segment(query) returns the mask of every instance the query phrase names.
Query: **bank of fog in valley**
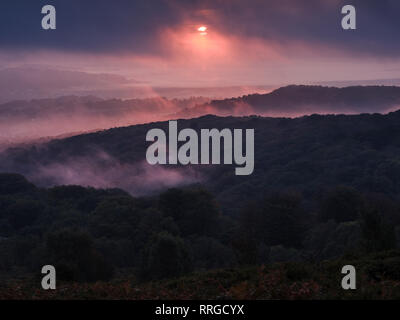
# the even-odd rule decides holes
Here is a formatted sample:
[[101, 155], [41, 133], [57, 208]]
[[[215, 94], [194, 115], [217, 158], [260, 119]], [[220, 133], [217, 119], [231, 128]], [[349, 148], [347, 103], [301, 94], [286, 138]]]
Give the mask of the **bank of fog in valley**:
[[102, 99], [91, 96], [82, 97], [74, 96], [68, 96], [59, 98], [24, 101], [14, 101], [0, 105], [0, 148], [4, 149], [8, 146], [20, 143], [40, 142], [52, 138], [60, 138], [81, 133], [148, 122], [165, 120], [172, 114], [177, 112], [185, 107], [189, 107], [207, 102], [209, 98], [197, 97], [185, 99], [170, 99], [158, 97], [143, 99], [131, 99], [127, 100], [115, 99]]
[[[314, 86], [286, 86], [267, 93], [260, 89], [263, 94], [250, 94], [239, 97], [213, 100], [203, 97], [182, 98], [178, 99], [160, 97], [156, 90], [152, 98], [132, 99], [106, 99], [93, 96], [69, 96], [58, 98], [8, 102], [0, 105], [0, 149], [4, 149], [11, 145], [41, 139], [58, 136], [62, 137], [75, 135], [79, 133], [149, 122], [183, 118], [193, 118], [208, 114], [223, 116], [242, 116], [255, 115], [279, 117], [296, 117], [315, 113], [324, 114], [356, 114], [368, 112], [386, 113], [397, 109], [400, 104], [400, 91], [399, 87], [379, 86], [357, 86], [341, 88]], [[198, 92], [205, 94], [212, 89]]]

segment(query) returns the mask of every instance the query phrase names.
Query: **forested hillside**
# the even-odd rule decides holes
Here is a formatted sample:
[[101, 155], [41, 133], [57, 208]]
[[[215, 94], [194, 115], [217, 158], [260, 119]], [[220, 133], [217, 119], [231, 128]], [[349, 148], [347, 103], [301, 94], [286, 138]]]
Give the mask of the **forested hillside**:
[[[223, 118], [212, 116], [178, 121], [178, 128], [254, 128], [256, 133], [255, 150], [255, 173], [249, 176], [235, 176], [233, 167], [228, 165], [153, 168], [164, 181], [174, 173], [171, 183], [177, 182], [178, 188], [166, 185], [149, 187], [154, 176], [143, 178], [143, 159], [146, 151], [145, 134], [151, 128], [167, 128], [166, 122], [120, 128], [58, 140], [42, 145], [9, 150], [1, 155], [0, 198], [1, 275], [5, 279], [36, 274], [40, 265], [56, 264], [60, 279], [84, 282], [133, 276], [139, 282], [182, 276], [197, 271], [290, 261], [316, 263], [325, 259], [336, 259], [347, 253], [360, 258], [370, 253], [398, 248], [400, 227], [399, 172], [400, 112], [386, 115], [370, 114], [350, 116], [316, 115], [294, 119], [253, 117]], [[92, 185], [94, 177], [103, 176], [103, 183], [109, 187], [91, 188], [76, 185], [62, 186], [63, 180], [74, 175], [88, 178], [81, 185]], [[27, 179], [11, 172], [24, 174]], [[190, 174], [197, 179], [186, 179]]]
[[39, 186], [49, 186], [67, 184], [77, 184], [105, 188], [112, 187], [121, 188], [134, 195], [141, 195], [159, 192], [168, 187], [200, 183], [207, 187], [221, 204], [223, 211], [229, 215], [234, 215], [248, 202], [262, 198], [264, 193], [274, 191], [295, 191], [301, 193], [306, 201], [318, 199], [320, 193], [338, 185], [350, 186], [362, 192], [380, 193], [396, 199], [400, 189], [400, 164], [399, 160], [400, 132], [400, 111], [385, 115], [377, 114], [345, 115], [315, 115], [297, 118], [227, 117], [205, 116], [200, 118], [178, 121], [178, 129], [191, 128], [198, 130], [202, 128], [255, 128], [255, 170], [251, 176], [235, 176], [233, 166], [228, 165], [158, 166], [153, 167], [145, 163], [146, 148], [151, 144], [145, 141], [146, 133], [152, 128], [161, 128], [168, 132], [168, 123], [165, 122], [119, 128], [53, 141], [49, 143], [25, 148], [16, 148], [0, 154], [0, 171], [20, 173]]

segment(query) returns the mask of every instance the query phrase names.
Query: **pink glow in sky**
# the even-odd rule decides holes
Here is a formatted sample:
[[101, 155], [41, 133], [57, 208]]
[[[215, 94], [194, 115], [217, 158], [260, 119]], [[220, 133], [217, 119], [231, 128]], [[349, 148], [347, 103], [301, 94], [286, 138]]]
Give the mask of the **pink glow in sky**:
[[[302, 1], [252, 1], [245, 5], [239, 0], [217, 2], [204, 1], [198, 6], [179, 1], [169, 2], [169, 12], [159, 12], [157, 18], [151, 7], [147, 13], [148, 17], [135, 23], [128, 20], [121, 22], [121, 31], [109, 40], [107, 33], [101, 27], [91, 36], [100, 38], [91, 45], [91, 37], [85, 38], [86, 29], [82, 29], [81, 41], [73, 46], [49, 45], [43, 39], [36, 45], [0, 48], [0, 68], [28, 65], [43, 66], [67, 70], [76, 70], [94, 73], [110, 73], [124, 76], [149, 86], [210, 86], [251, 85], [281, 85], [291, 83], [306, 83], [324, 81], [361, 80], [399, 78], [400, 57], [389, 52], [379, 55], [376, 50], [389, 51], [389, 47], [368, 46], [364, 51], [358, 42], [365, 38], [358, 30], [352, 35], [339, 30], [338, 0], [325, 1], [321, 4]], [[142, 21], [147, 28], [136, 27]], [[64, 44], [63, 33], [58, 41]], [[115, 28], [119, 27], [114, 18]], [[123, 25], [129, 22], [130, 27]], [[390, 27], [383, 25], [383, 29]]]

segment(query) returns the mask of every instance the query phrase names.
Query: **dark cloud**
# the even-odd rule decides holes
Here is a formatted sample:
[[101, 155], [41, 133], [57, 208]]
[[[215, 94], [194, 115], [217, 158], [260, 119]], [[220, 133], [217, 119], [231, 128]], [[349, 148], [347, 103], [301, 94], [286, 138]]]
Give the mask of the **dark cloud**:
[[[0, 41], [2, 49], [55, 49], [59, 50], [106, 53], [111, 52], [131, 52], [139, 54], [161, 54], [165, 53], [159, 37], [162, 29], [179, 27], [187, 23], [206, 23], [224, 33], [231, 33], [245, 37], [257, 37], [285, 44], [297, 41], [312, 45], [321, 45], [335, 47], [341, 50], [352, 51], [356, 54], [364, 54], [368, 52], [374, 55], [397, 57], [400, 47], [400, 43], [397, 38], [400, 27], [400, 2], [396, 0], [354, 0], [350, 2], [339, 0], [214, 0], [199, 1], [189, 0], [120, 0], [116, 1], [104, 0], [48, 0], [44, 1], [20, 0], [3, 0], [0, 5]], [[57, 10], [57, 30], [48, 32], [41, 29], [41, 7], [46, 4], [53, 4]], [[341, 29], [341, 7], [346, 4], [353, 4], [357, 10], [357, 31], [345, 31]]]
[[[116, 1], [104, 0], [48, 0], [44, 1], [18, 0], [14, 1], [2, 1], [0, 5], [0, 42], [2, 48], [60, 49], [65, 50], [96, 52], [101, 52], [128, 50], [140, 53], [146, 53], [158, 50], [154, 45], [158, 30], [166, 25], [172, 26], [180, 22], [180, 15], [165, 1], [156, 0], [150, 1], [142, 1], [120, 0]], [[57, 30], [47, 31], [41, 29], [41, 7], [47, 4], [55, 5], [57, 13]]]
[[[215, 9], [219, 12], [218, 16], [224, 18], [215, 21], [218, 27], [228, 32], [238, 33], [244, 36], [255, 36], [285, 44], [296, 41], [319, 45], [324, 45], [347, 51], [355, 51], [355, 55], [368, 53], [395, 56], [399, 56], [400, 42], [396, 41], [400, 27], [400, 1], [392, 0], [355, 0], [351, 1], [343, 0], [270, 0], [264, 1], [260, 0], [246, 1], [234, 0], [215, 2]], [[344, 31], [341, 26], [341, 8], [347, 4], [355, 5], [357, 12], [357, 30]], [[217, 6], [222, 3], [226, 4], [226, 8]]]

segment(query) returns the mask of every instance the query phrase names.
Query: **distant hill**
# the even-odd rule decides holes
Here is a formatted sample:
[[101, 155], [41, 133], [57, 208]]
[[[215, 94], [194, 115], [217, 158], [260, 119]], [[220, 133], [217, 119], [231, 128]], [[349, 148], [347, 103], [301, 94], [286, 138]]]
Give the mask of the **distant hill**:
[[74, 70], [64, 70], [48, 66], [44, 67], [36, 65], [30, 66], [29, 65], [10, 68], [0, 69], [0, 103], [4, 103], [19, 100], [24, 100], [54, 98], [73, 95], [80, 96], [95, 96], [104, 99], [111, 99], [115, 98], [128, 99], [139, 99], [152, 98], [156, 96], [165, 97], [172, 99], [176, 98], [181, 99], [187, 99], [194, 96], [198, 96], [211, 97], [215, 99], [238, 96], [255, 92], [262, 93], [268, 92], [277, 86], [262, 85], [260, 86], [233, 86], [211, 87], [180, 87], [154, 85], [145, 81], [125, 77], [117, 74], [103, 73], [92, 73]]
[[285, 116], [289, 117], [307, 115], [314, 113], [325, 114], [329, 113], [334, 114], [342, 113], [349, 114], [378, 112], [383, 113], [399, 108], [400, 104], [400, 87], [390, 86], [354, 86], [342, 88], [318, 86], [294, 85], [283, 87], [266, 94], [253, 94], [235, 98], [220, 100], [214, 100], [210, 103], [186, 109], [179, 113], [178, 116], [189, 117], [194, 117], [209, 113], [223, 116], [230, 115], [249, 115], [253, 114], [269, 116]]
[[3, 103], [15, 100], [24, 100], [46, 98], [52, 97], [52, 98], [65, 95], [83, 95], [96, 94], [102, 96], [105, 94], [113, 92], [122, 92], [131, 88], [141, 82], [113, 74], [99, 74], [76, 71], [71, 71], [48, 68], [43, 68], [36, 66], [22, 66], [20, 67], [0, 69], [0, 103]]

